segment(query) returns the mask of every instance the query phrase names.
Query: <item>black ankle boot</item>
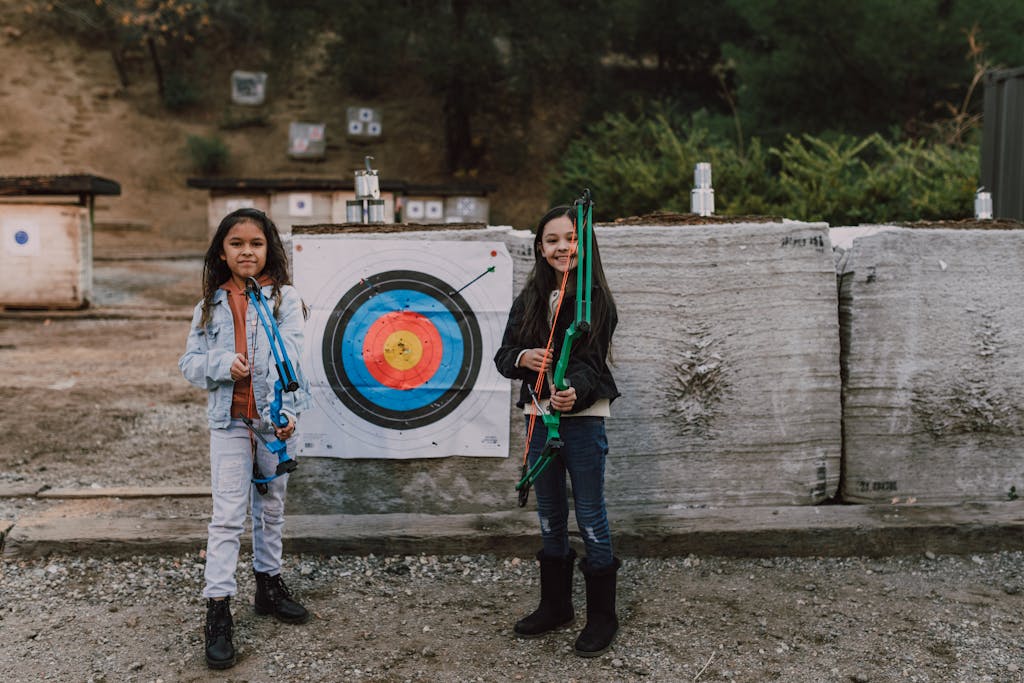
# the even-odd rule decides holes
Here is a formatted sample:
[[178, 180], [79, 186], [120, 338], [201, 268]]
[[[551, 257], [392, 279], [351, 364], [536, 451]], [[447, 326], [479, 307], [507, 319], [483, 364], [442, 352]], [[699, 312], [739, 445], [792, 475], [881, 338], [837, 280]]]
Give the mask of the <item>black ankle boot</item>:
[[272, 615], [279, 620], [286, 623], [295, 624], [306, 623], [310, 617], [309, 613], [303, 606], [293, 599], [291, 594], [279, 574], [272, 576], [266, 573], [254, 571], [256, 581], [255, 612], [259, 615]]
[[575, 643], [575, 654], [584, 657], [595, 657], [605, 653], [610, 647], [618, 629], [618, 622], [616, 614], [616, 584], [617, 572], [621, 564], [618, 558], [613, 558], [613, 565], [594, 570], [589, 565], [587, 557], [580, 561], [580, 568], [585, 577], [587, 602], [587, 623]]
[[205, 629], [205, 656], [208, 667], [214, 669], [226, 669], [232, 667], [236, 661], [236, 655], [232, 640], [233, 621], [230, 609], [230, 596], [220, 600], [208, 599]]
[[564, 558], [551, 558], [545, 555], [542, 549], [537, 555], [540, 566], [541, 599], [538, 608], [531, 614], [516, 622], [513, 629], [516, 635], [528, 638], [536, 637], [572, 622], [575, 616], [572, 601], [572, 587], [574, 566], [576, 557], [575, 551], [571, 549], [569, 555]]

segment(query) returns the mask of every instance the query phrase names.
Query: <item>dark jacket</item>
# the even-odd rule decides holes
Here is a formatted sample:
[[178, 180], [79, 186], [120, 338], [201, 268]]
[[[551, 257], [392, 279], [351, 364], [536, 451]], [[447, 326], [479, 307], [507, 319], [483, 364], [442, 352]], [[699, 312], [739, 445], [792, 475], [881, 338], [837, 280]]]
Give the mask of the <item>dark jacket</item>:
[[[577, 395], [573, 409], [568, 414], [586, 409], [602, 398], [613, 400], [620, 395], [607, 363], [608, 351], [617, 322], [617, 316], [613, 308], [608, 314], [606, 323], [602, 329], [591, 329], [588, 334], [577, 336], [573, 343], [566, 374]], [[515, 365], [519, 353], [528, 348], [542, 348], [548, 340], [522, 339], [522, 322], [525, 310], [522, 293], [513, 302], [501, 345], [494, 358], [497, 369], [504, 377], [523, 380], [517, 405], [522, 409], [530, 400], [528, 387], [536, 385], [538, 373]], [[575, 317], [575, 295], [566, 295], [554, 326], [552, 372], [559, 359], [566, 331]], [[592, 291], [592, 307], [596, 307], [603, 294], [595, 287]], [[550, 393], [545, 381], [539, 398], [547, 398]]]

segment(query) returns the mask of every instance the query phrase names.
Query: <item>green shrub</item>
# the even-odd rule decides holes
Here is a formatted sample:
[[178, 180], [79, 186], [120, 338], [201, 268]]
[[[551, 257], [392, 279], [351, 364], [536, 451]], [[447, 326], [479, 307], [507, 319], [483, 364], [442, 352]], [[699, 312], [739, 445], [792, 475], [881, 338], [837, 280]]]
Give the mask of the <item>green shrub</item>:
[[773, 149], [781, 164], [779, 179], [786, 197], [783, 207], [784, 216], [806, 220], [825, 220], [833, 225], [964, 218], [973, 215], [973, 195], [978, 183], [978, 146], [968, 145], [960, 148], [914, 140], [891, 143], [880, 135], [874, 134], [862, 139], [841, 136], [831, 143], [811, 136], [788, 137], [781, 150]]
[[599, 221], [657, 211], [689, 212], [694, 164], [703, 161], [711, 162], [717, 215], [771, 215], [800, 220], [823, 220], [835, 225], [882, 222], [964, 218], [973, 214], [973, 193], [978, 183], [978, 145], [955, 147], [916, 140], [893, 142], [876, 133], [862, 138], [840, 135], [826, 137], [788, 136], [780, 148], [765, 149], [758, 139], [750, 140], [742, 154], [732, 140], [708, 132], [698, 115], [687, 120], [675, 113], [671, 105], [659, 104], [637, 114], [611, 113], [570, 144], [550, 185], [552, 200], [565, 203], [587, 186], [595, 196], [595, 216]]
[[191, 135], [187, 139], [187, 151], [192, 163], [193, 170], [204, 175], [213, 175], [223, 171], [227, 164], [229, 153], [228, 149], [224, 142], [216, 136], [206, 137]]

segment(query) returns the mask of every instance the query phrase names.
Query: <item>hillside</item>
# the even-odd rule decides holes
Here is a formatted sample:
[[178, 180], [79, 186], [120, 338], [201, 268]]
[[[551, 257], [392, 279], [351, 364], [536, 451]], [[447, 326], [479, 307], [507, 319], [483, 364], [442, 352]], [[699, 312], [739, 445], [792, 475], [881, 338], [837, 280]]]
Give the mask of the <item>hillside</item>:
[[[186, 187], [186, 178], [195, 175], [184, 147], [188, 135], [219, 136], [230, 148], [230, 163], [224, 174], [237, 177], [350, 176], [370, 154], [382, 178], [427, 183], [448, 181], [444, 172], [440, 107], [435, 97], [416, 84], [395, 84], [393, 92], [377, 101], [355, 100], [327, 85], [313, 45], [300, 73], [272, 77], [268, 84], [268, 103], [255, 112], [265, 125], [226, 130], [217, 125], [226, 118], [252, 115], [229, 106], [229, 73], [251, 65], [219, 63], [206, 70], [203, 104], [179, 114], [168, 112], [161, 104], [148, 62], [139, 56], [127, 87], [122, 87], [109, 51], [60, 36], [12, 0], [0, 0], [0, 135], [0, 175], [92, 173], [120, 182], [123, 195], [97, 201], [97, 254], [120, 247], [153, 251], [195, 249], [206, 239], [206, 193]], [[548, 205], [545, 177], [569, 127], [566, 118], [549, 109], [530, 125], [530, 132], [518, 141], [503, 138], [501, 128], [493, 129], [477, 181], [495, 184], [499, 189], [491, 197], [491, 223], [530, 226]], [[290, 160], [286, 155], [288, 123], [297, 120], [327, 122], [328, 160], [317, 163]], [[347, 142], [343, 136], [346, 106], [373, 106], [383, 113], [385, 135], [379, 143], [369, 145]], [[516, 163], [503, 158], [514, 142]]]

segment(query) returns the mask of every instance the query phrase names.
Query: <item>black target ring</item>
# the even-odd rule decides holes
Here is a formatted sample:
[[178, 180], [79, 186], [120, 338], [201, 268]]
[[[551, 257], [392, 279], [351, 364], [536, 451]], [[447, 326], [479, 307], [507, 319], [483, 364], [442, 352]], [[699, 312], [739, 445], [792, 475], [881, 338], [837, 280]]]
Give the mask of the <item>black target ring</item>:
[[[369, 276], [351, 288], [341, 297], [329, 316], [324, 330], [321, 349], [323, 365], [329, 386], [341, 402], [357, 416], [377, 426], [397, 430], [415, 429], [435, 423], [450, 414], [469, 396], [478, 378], [483, 360], [482, 338], [477, 318], [463, 297], [448, 283], [425, 273], [407, 270], [393, 270]], [[443, 348], [443, 359], [440, 367], [426, 383], [410, 390], [402, 390], [383, 384], [368, 371], [362, 351], [363, 333], [383, 316], [397, 312], [410, 312], [422, 315], [436, 326]]]

